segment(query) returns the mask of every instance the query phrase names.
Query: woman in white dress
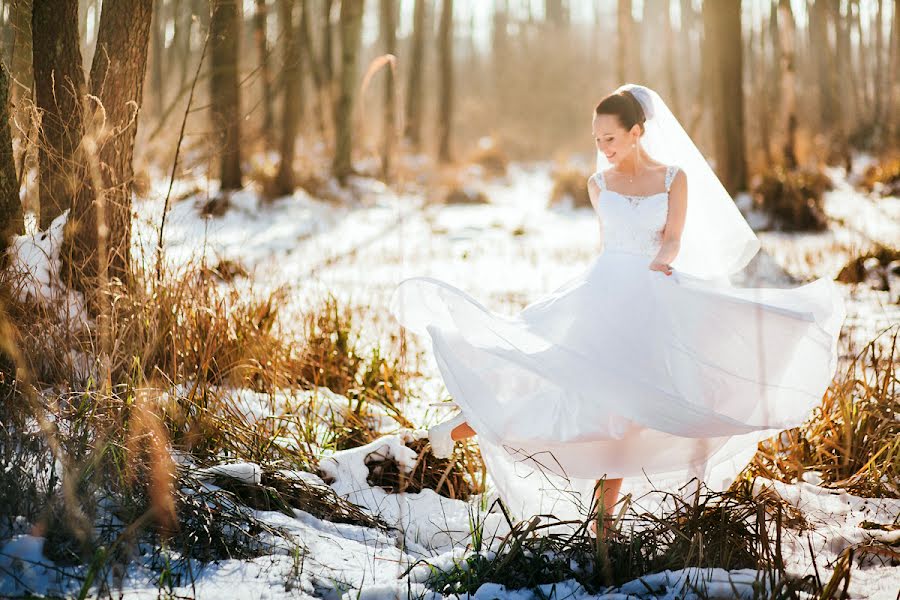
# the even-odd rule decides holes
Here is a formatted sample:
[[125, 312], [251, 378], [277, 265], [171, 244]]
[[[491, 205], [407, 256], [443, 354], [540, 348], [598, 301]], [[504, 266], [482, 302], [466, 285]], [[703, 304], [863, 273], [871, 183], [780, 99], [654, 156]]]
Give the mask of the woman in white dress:
[[603, 249], [582, 273], [512, 316], [493, 313], [464, 291], [432, 276], [409, 277], [399, 284], [391, 300], [391, 311], [405, 328], [431, 338], [434, 357], [460, 414], [428, 430], [432, 448], [437, 456], [450, 456], [455, 441], [476, 435], [491, 477], [506, 505], [519, 517], [551, 513], [561, 518], [583, 518], [596, 495], [609, 515], [623, 484], [637, 488], [642, 481], [665, 487], [700, 479], [711, 487], [726, 487], [754, 454], [757, 442], [803, 422], [822, 397], [837, 369], [837, 342], [845, 314], [844, 300], [833, 281], [823, 278], [792, 289], [732, 287], [728, 277], [743, 268], [759, 249], [759, 241], [695, 145], [655, 91], [628, 83], [603, 99], [594, 110], [592, 125], [598, 152], [598, 170], [587, 182], [591, 202], [601, 224]]

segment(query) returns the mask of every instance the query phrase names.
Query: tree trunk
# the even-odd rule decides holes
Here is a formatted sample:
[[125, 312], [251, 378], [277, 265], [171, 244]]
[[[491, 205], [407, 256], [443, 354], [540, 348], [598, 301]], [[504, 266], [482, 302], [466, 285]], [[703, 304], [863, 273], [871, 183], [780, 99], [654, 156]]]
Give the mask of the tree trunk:
[[301, 61], [294, 21], [294, 0], [278, 0], [279, 18], [283, 46], [284, 66], [282, 71], [283, 91], [282, 133], [280, 148], [280, 162], [275, 182], [277, 194], [281, 196], [292, 194], [295, 187], [293, 165], [295, 150], [295, 144], [300, 113], [298, 98], [299, 94], [299, 81], [301, 74], [300, 62]]
[[[382, 178], [389, 182], [391, 170], [391, 164], [396, 138], [396, 101], [395, 66], [392, 62], [385, 70], [385, 79], [383, 117]], [[395, 0], [381, 0], [381, 11], [380, 19], [382, 43], [385, 53], [396, 56], [396, 25]]]
[[875, 33], [873, 42], [875, 58], [875, 76], [873, 79], [874, 87], [873, 91], [874, 95], [874, 115], [876, 126], [877, 135], [882, 139], [885, 132], [881, 129], [883, 117], [884, 101], [884, 91], [885, 87], [882, 83], [883, 79], [884, 58], [883, 23], [883, 0], [878, 0], [874, 25]]
[[322, 67], [314, 49], [312, 30], [312, 14], [309, 9], [309, 0], [301, 0], [301, 24], [299, 34], [302, 45], [303, 55], [301, 61], [306, 60], [305, 64], [309, 70], [312, 77], [315, 89], [315, 106], [317, 123], [323, 140], [330, 140], [331, 131], [328, 124], [331, 118], [330, 111], [332, 107], [331, 92], [327, 88]]
[[335, 130], [336, 144], [332, 167], [333, 174], [342, 185], [353, 171], [352, 162], [352, 118], [358, 72], [358, 58], [361, 42], [362, 19], [364, 8], [364, 0], [342, 0], [340, 13], [341, 55], [340, 88], [335, 110]]
[[322, 72], [324, 81], [328, 90], [330, 101], [334, 102], [334, 83], [335, 75], [334, 71], [333, 26], [331, 16], [334, 0], [324, 0], [323, 14], [322, 49]]
[[825, 2], [836, 42], [828, 74], [827, 83], [832, 89], [831, 93], [834, 98], [834, 113], [823, 115], [827, 119], [832, 119], [834, 126], [834, 138], [831, 145], [833, 152], [832, 159], [836, 159], [849, 168], [851, 161], [849, 146], [850, 130], [849, 118], [854, 97], [853, 88], [855, 84], [855, 78], [852, 73], [848, 73], [848, 56], [849, 46], [848, 29], [845, 18], [841, 12], [839, 3], [831, 3]]
[[8, 246], [12, 236], [23, 232], [24, 223], [22, 207], [19, 197], [19, 188], [13, 156], [9, 105], [10, 78], [4, 63], [0, 59], [0, 259]]
[[11, 59], [9, 71], [11, 78], [19, 83], [10, 83], [10, 93], [13, 103], [18, 103], [18, 98], [29, 95], [33, 85], [32, 48], [32, 0], [13, 0], [11, 8], [10, 21], [13, 29], [11, 33], [13, 38]]
[[151, 79], [152, 106], [153, 114], [158, 116], [163, 114], [164, 109], [163, 60], [165, 41], [165, 30], [166, 26], [164, 8], [164, 4], [161, 0], [157, 0], [153, 5], [153, 10], [151, 28]]
[[426, 15], [427, 8], [426, 0], [415, 0], [414, 19], [410, 57], [409, 78], [407, 90], [405, 136], [416, 150], [420, 150], [421, 142], [421, 135], [423, 82], [425, 39], [427, 25], [429, 21]]
[[221, 153], [220, 172], [220, 191], [226, 192], [242, 188], [241, 156], [240, 147], [240, 94], [238, 72], [239, 40], [241, 35], [237, 0], [213, 0], [213, 9], [210, 24], [211, 62], [212, 73], [210, 83], [212, 128], [215, 133]]
[[662, 61], [665, 66], [667, 81], [670, 93], [670, 103], [673, 113], [677, 115], [681, 115], [681, 97], [679, 91], [678, 83], [681, 78], [681, 73], [678, 68], [677, 53], [677, 43], [671, 19], [670, 8], [670, 0], [664, 0], [661, 4], [660, 9], [665, 38], [666, 58]]
[[103, 107], [103, 117], [88, 125], [88, 133], [96, 144], [95, 156], [86, 155], [88, 174], [75, 199], [65, 233], [63, 276], [71, 285], [82, 290], [93, 289], [93, 279], [99, 276], [117, 277], [126, 284], [130, 283], [130, 252], [132, 217], [133, 152], [147, 63], [153, 0], [119, 0], [104, 3], [100, 17], [96, 50], [93, 58], [90, 75], [91, 93]]
[[781, 98], [781, 121], [785, 137], [783, 149], [783, 160], [786, 167], [792, 169], [797, 166], [796, 147], [797, 118], [796, 109], [796, 55], [795, 44], [796, 28], [790, 0], [779, 0], [778, 9], [779, 22], [780, 72]]
[[714, 131], [719, 132], [715, 136], [715, 162], [718, 175], [727, 191], [733, 195], [739, 190], [746, 189], [747, 181], [747, 170], [744, 139], [744, 100], [742, 84], [742, 50], [741, 5], [739, 1], [703, 2], [704, 27], [706, 38], [706, 55], [710, 60], [710, 93], [713, 104]]
[[[271, 147], [275, 138], [274, 121], [274, 114], [267, 34], [267, 27], [268, 11], [267, 0], [256, 0], [256, 9], [253, 22], [255, 40], [259, 56], [261, 87], [262, 85], [263, 121], [262, 134], [267, 147]], [[287, 48], [287, 41], [284, 46]], [[293, 32], [289, 33], [293, 37]]]
[[630, 46], [633, 34], [632, 7], [631, 0], [618, 0], [617, 23], [618, 23], [617, 34], [617, 78], [620, 85], [629, 81], [631, 55]]
[[442, 9], [439, 32], [440, 84], [438, 128], [439, 143], [438, 158], [441, 163], [451, 162], [451, 139], [453, 108], [454, 82], [453, 71], [453, 0], [442, 0]]
[[820, 130], [831, 129], [832, 122], [836, 109], [836, 99], [831, 81], [833, 76], [833, 52], [828, 32], [829, 10], [824, 2], [817, 2], [810, 0], [807, 9], [809, 16], [810, 40], [811, 46], [817, 50], [813, 53], [815, 65], [816, 77], [819, 83], [817, 87], [819, 93], [818, 98], [818, 125]]
[[554, 28], [562, 28], [565, 21], [565, 12], [562, 0], [545, 0], [545, 13], [547, 22]]
[[759, 146], [763, 154], [765, 166], [770, 166], [773, 162], [771, 147], [771, 107], [767, 97], [767, 93], [769, 78], [766, 68], [766, 58], [765, 27], [761, 22], [757, 33], [756, 27], [750, 28], [747, 44], [747, 61], [745, 66], [750, 74], [751, 86], [750, 94], [757, 100], [752, 106], [757, 110], [753, 113], [757, 124], [756, 131], [759, 138]]
[[887, 107], [886, 108], [885, 123], [886, 139], [893, 148], [897, 148], [900, 137], [900, 0], [893, 0], [893, 15], [890, 40], [890, 53], [888, 73]]
[[32, 27], [34, 37], [33, 52], [36, 104], [42, 115], [39, 137], [39, 189], [40, 207], [39, 224], [41, 229], [46, 229], [54, 219], [70, 207], [80, 181], [75, 154], [83, 136], [83, 123], [81, 98], [86, 88], [78, 35], [78, 0], [35, 0], [33, 4]]

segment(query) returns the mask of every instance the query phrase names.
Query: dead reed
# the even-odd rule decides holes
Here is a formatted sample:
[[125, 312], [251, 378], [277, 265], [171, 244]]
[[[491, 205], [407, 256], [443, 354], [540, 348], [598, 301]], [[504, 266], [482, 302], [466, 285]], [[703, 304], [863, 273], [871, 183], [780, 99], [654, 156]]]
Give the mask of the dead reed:
[[856, 355], [845, 371], [828, 389], [821, 404], [804, 426], [790, 430], [760, 444], [760, 448], [749, 468], [749, 473], [787, 482], [795, 481], [808, 471], [818, 472], [825, 486], [846, 489], [854, 494], [876, 497], [900, 497], [900, 422], [896, 419], [900, 411], [896, 351], [900, 326], [894, 326], [881, 333], [891, 337], [890, 350], [886, 352], [873, 340]]

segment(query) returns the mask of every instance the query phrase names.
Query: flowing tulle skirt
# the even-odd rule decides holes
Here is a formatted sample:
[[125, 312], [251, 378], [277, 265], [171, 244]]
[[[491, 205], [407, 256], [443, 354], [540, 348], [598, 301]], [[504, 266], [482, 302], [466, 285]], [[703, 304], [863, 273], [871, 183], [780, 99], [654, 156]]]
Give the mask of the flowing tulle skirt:
[[391, 300], [391, 312], [409, 330], [430, 337], [435, 358], [447, 388], [476, 434], [488, 469], [501, 497], [519, 517], [548, 512], [567, 518], [586, 514], [597, 478], [625, 478], [624, 489], [685, 483], [695, 476], [711, 487], [726, 487], [753, 455], [758, 441], [803, 422], [819, 403], [837, 368], [837, 340], [846, 313], [842, 296], [833, 281], [824, 278], [790, 289], [733, 287], [726, 281], [701, 280], [675, 270], [671, 276], [648, 269], [649, 257], [606, 250], [575, 278], [511, 316], [493, 313], [461, 289], [433, 277], [411, 277], [400, 282]]

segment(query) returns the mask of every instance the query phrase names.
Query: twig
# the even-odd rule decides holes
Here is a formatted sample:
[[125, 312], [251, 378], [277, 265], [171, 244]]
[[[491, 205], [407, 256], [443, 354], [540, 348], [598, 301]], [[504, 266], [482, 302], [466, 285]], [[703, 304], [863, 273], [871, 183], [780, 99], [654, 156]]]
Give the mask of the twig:
[[194, 94], [196, 84], [198, 80], [208, 44], [209, 36], [208, 31], [204, 41], [200, 58], [191, 87], [187, 105], [181, 125], [170, 175], [170, 179], [164, 203], [163, 211], [159, 233], [157, 249], [157, 257], [156, 274], [157, 282], [161, 281], [164, 229], [172, 190], [179, 157], [181, 144], [183, 140], [186, 124], [187, 117], [189, 113]]

